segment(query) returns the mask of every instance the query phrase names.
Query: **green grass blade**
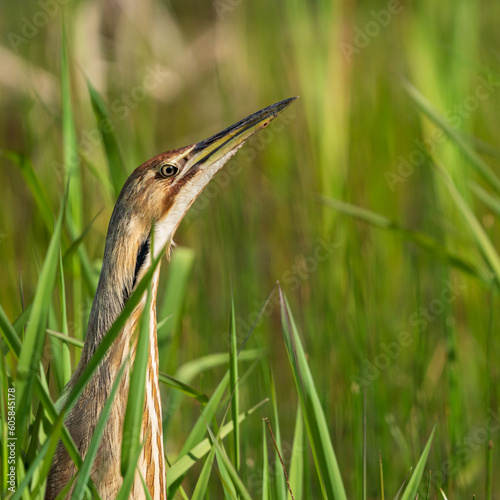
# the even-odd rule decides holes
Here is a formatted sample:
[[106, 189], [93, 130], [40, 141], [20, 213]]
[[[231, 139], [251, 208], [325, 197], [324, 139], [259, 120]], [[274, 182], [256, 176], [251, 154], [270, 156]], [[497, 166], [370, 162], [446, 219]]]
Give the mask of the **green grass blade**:
[[[194, 251], [188, 248], [182, 247], [178, 247], [172, 255], [171, 263], [168, 269], [165, 293], [159, 313], [159, 318], [169, 318], [169, 320], [158, 326], [158, 344], [160, 359], [168, 360], [172, 357], [170, 342], [173, 338], [175, 332], [179, 331], [182, 318], [182, 311], [186, 297], [188, 281], [192, 270], [195, 256]], [[176, 351], [175, 347], [172, 352]]]
[[[36, 393], [48, 416], [55, 422], [48, 437], [43, 445], [37, 457], [30, 466], [12, 498], [16, 500], [24, 495], [26, 497], [24, 489], [28, 487], [30, 479], [38, 473], [38, 483], [30, 490], [31, 498], [38, 498], [40, 491], [44, 484], [52, 463], [52, 457], [60, 436], [71, 458], [78, 468], [82, 465], [82, 459], [67, 429], [63, 424], [62, 419], [57, 413], [48, 393], [48, 388], [44, 386], [40, 378], [36, 378], [35, 388]], [[90, 482], [94, 498], [98, 498], [97, 492], [92, 482]]]
[[[67, 343], [60, 343], [59, 356], [57, 366], [59, 369], [59, 390], [62, 391], [64, 386], [71, 377], [71, 355]], [[69, 333], [68, 330], [67, 311], [66, 296], [64, 278], [63, 260], [60, 254], [59, 278], [62, 325], [62, 334], [67, 337]]]
[[[188, 382], [192, 380], [201, 373], [207, 370], [212, 369], [218, 366], [227, 365], [229, 361], [229, 355], [226, 351], [225, 353], [213, 353], [188, 362], [179, 367], [176, 373], [176, 378], [183, 381]], [[241, 351], [239, 355], [239, 361], [253, 361], [260, 358], [266, 351], [262, 349], [248, 349], [250, 350]]]
[[159, 377], [159, 381], [168, 386], [194, 399], [203, 404], [206, 404], [208, 401], [208, 397], [204, 394], [198, 391], [189, 385], [171, 376], [164, 373], [160, 372]]
[[[212, 447], [203, 468], [202, 473], [203, 477], [201, 485], [199, 479], [197, 486], [200, 484], [200, 488], [196, 498], [201, 498], [202, 492], [206, 490], [214, 457], [217, 455], [217, 447], [213, 444], [219, 440], [222, 427], [220, 426], [216, 437], [214, 437], [206, 419], [205, 421], [205, 425], [211, 441]], [[223, 461], [218, 458], [219, 472], [226, 498], [226, 497], [237, 499], [238, 497], [230, 475]]]
[[7, 373], [7, 366], [5, 356], [0, 352], [0, 423], [0, 434], [1, 438], [0, 447], [0, 472], [2, 475], [0, 478], [0, 491], [7, 491], [8, 467], [8, 456], [9, 452], [7, 447], [8, 437], [8, 427], [6, 424], [8, 420], [9, 384], [9, 379]]
[[419, 460], [416, 466], [405, 490], [400, 500], [412, 500], [416, 498], [418, 491], [419, 486], [424, 470], [434, 435], [436, 427], [435, 425]]
[[268, 432], [266, 420], [262, 420], [262, 425], [263, 429], [262, 446], [263, 459], [262, 466], [262, 500], [270, 500], [270, 494], [271, 496], [270, 487], [269, 468], [269, 464], [267, 444], [267, 432]]
[[443, 262], [482, 280], [484, 282], [489, 284], [489, 280], [486, 273], [477, 266], [469, 262], [446, 248], [433, 238], [423, 233], [418, 232], [402, 227], [396, 222], [384, 216], [357, 206], [346, 203], [339, 200], [322, 197], [321, 200], [325, 204], [359, 220], [366, 222], [374, 226], [394, 231], [402, 235], [407, 240], [412, 242], [435, 257]]
[[[225, 375], [222, 379], [203, 410], [185, 441], [177, 459], [177, 461], [189, 452], [204, 439], [206, 432], [207, 422], [212, 421], [219, 406], [229, 382], [229, 371]], [[176, 482], [172, 482], [168, 492], [168, 497], [173, 497], [181, 481], [183, 476], [180, 476]], [[168, 478], [169, 474], [167, 474], [167, 484], [168, 482]]]
[[[229, 382], [229, 370], [220, 382], [202, 413], [192, 428], [190, 433], [185, 441], [177, 460], [178, 461], [193, 448], [202, 441], [206, 433], [207, 422], [211, 422], [219, 408], [222, 398]], [[169, 482], [168, 497], [173, 497], [182, 480], [182, 476], [178, 476], [176, 481]], [[250, 367], [248, 371], [241, 377], [240, 384], [252, 371], [254, 367]], [[238, 425], [241, 421], [241, 414], [238, 419]], [[169, 476], [170, 472], [166, 475]], [[226, 363], [228, 358], [226, 357]]]
[[[75, 452], [70, 451], [70, 456], [79, 469], [82, 463], [82, 459], [72, 440], [71, 441], [71, 447], [68, 447], [67, 441], [64, 438], [64, 425], [62, 419], [58, 418], [55, 422], [52, 428], [53, 433], [49, 435], [46, 441], [47, 449], [40, 467], [39, 477], [44, 479], [47, 478], [52, 462], [53, 456], [55, 452], [60, 435], [63, 434], [62, 439], [68, 450], [76, 450]], [[38, 498], [44, 481], [40, 481], [31, 492], [34, 498]], [[37, 471], [32, 468], [27, 472], [34, 475]]]
[[[11, 500], [17, 500], [23, 498], [23, 494], [28, 487], [29, 486], [29, 482], [33, 476], [34, 473], [38, 468], [43, 461], [46, 455], [50, 445], [50, 441], [48, 438], [42, 446], [41, 446], [35, 459], [30, 465], [30, 467], [26, 473], [25, 477], [22, 480], [18, 485], [15, 493], [11, 498]], [[30, 493], [39, 490], [35, 487]]]
[[55, 285], [61, 239], [62, 224], [67, 198], [67, 190], [66, 190], [54, 230], [41, 271], [30, 314], [30, 319], [19, 355], [19, 360], [17, 368], [16, 385], [17, 412], [18, 416], [17, 428], [19, 433], [17, 442], [19, 447], [31, 412], [31, 404], [34, 382], [36, 378], [44, 346], [46, 324], [51, 303], [52, 292]]
[[130, 466], [135, 466], [131, 461], [140, 445], [140, 435], [144, 411], [145, 391], [150, 341], [149, 337], [151, 297], [151, 290], [148, 290], [145, 306], [141, 318], [139, 332], [137, 340], [135, 358], [130, 379], [129, 391], [123, 426], [123, 433], [121, 455], [121, 471], [123, 477]]
[[81, 500], [85, 493], [86, 487], [90, 474], [94, 459], [97, 454], [101, 441], [115, 397], [120, 386], [121, 380], [125, 372], [126, 362], [120, 368], [104, 406], [99, 417], [96, 427], [83, 462], [80, 468], [78, 478], [71, 499], [74, 500]]
[[363, 471], [362, 478], [363, 500], [366, 500], [367, 488], [367, 447], [366, 440], [367, 420], [367, 416], [366, 393], [366, 388], [363, 395]]
[[[78, 145], [73, 113], [70, 71], [65, 26], [63, 21], [61, 41], [61, 54], [60, 58], [61, 72], [62, 114], [63, 142], [63, 161], [65, 168], [65, 178], [69, 186], [67, 214], [67, 224], [75, 234], [79, 234], [82, 228], [83, 214], [83, 191], [80, 168]], [[73, 277], [72, 284], [74, 323], [77, 337], [83, 337], [82, 315], [80, 306], [82, 302], [81, 271], [81, 262], [73, 257], [71, 264], [71, 269]]]
[[215, 450], [215, 454], [217, 458], [217, 463], [220, 477], [226, 500], [227, 499], [232, 499], [236, 500], [240, 497], [236, 491], [236, 487], [233, 483], [232, 477], [228, 469], [225, 464], [227, 463], [220, 457], [220, 453], [215, 445], [213, 447]]
[[[229, 352], [223, 353], [216, 353], [204, 356], [188, 362], [179, 367], [175, 374], [175, 378], [183, 383], [188, 383], [200, 374], [215, 367], [226, 365], [229, 363]], [[264, 351], [260, 349], [254, 349], [240, 352], [239, 357], [239, 361], [252, 361], [261, 356]], [[177, 392], [172, 394], [171, 399], [171, 407], [177, 408], [183, 395]], [[164, 433], [166, 433], [171, 422], [171, 414], [163, 420]], [[199, 421], [196, 425], [199, 431], [204, 434], [204, 423]], [[183, 450], [190, 449], [184, 446]], [[207, 418], [208, 421], [212, 420]]]
[[31, 312], [32, 304], [28, 304], [25, 308], [14, 321], [12, 324], [12, 326], [17, 334], [20, 335], [23, 330], [26, 326], [27, 321], [28, 322]]
[[[274, 429], [274, 441], [276, 442], [276, 446], [272, 443], [274, 451], [274, 462], [275, 466], [280, 463], [278, 452], [276, 448], [281, 449], [281, 436], [275, 383], [273, 373], [268, 364], [264, 359], [261, 360], [262, 368], [262, 372], [264, 380], [266, 393], [270, 395], [272, 414], [271, 424], [268, 424], [270, 418], [266, 417], [264, 419], [264, 427], [265, 433], [269, 433], [269, 425]], [[287, 495], [286, 483], [284, 475], [274, 472], [273, 477], [270, 478], [269, 493], [270, 498], [275, 498], [278, 500], [285, 500]]]
[[385, 420], [389, 428], [389, 430], [393, 438], [396, 443], [399, 450], [402, 458], [404, 462], [407, 467], [411, 467], [412, 462], [412, 458], [410, 447], [401, 429], [397, 424], [395, 418], [393, 414], [388, 414], [385, 416]]
[[[100, 211], [84, 229], [80, 235], [70, 243], [72, 244], [69, 247], [65, 252], [63, 258], [64, 263], [66, 264], [80, 248], [84, 240], [95, 221], [100, 214]], [[85, 258], [88, 259], [88, 257]]]
[[83, 348], [84, 342], [80, 340], [73, 337], [71, 337], [62, 333], [47, 329], [46, 331], [49, 335], [49, 336], [57, 339], [69, 345], [71, 345], [79, 348]]
[[8, 159], [18, 166], [21, 171], [22, 175], [34, 198], [38, 212], [44, 223], [48, 231], [52, 232], [54, 221], [53, 211], [43, 186], [38, 180], [34, 171], [33, 165], [30, 159], [19, 153], [11, 151], [0, 150], [0, 155]]
[[[43, 405], [39, 402], [34, 422], [31, 424], [30, 437], [30, 442], [28, 450], [26, 454], [26, 464], [31, 464], [35, 460], [38, 450], [38, 446], [40, 427], [42, 422], [43, 412]], [[50, 366], [47, 372], [46, 380], [48, 381], [50, 372]]]
[[224, 492], [224, 498], [237, 500], [240, 497], [237, 492], [230, 473], [226, 466], [226, 462], [219, 457], [219, 449], [223, 449], [223, 446], [220, 442], [220, 432], [227, 414], [227, 409], [226, 411], [223, 420], [216, 436], [215, 437], [207, 422], [205, 422], [211, 443], [212, 443], [212, 448], [211, 452], [214, 451], [216, 458], [217, 456], [218, 471]]
[[[269, 373], [269, 377], [268, 384], [270, 388], [273, 418], [274, 428], [274, 442], [271, 443], [274, 449], [274, 464], [275, 468], [274, 477], [275, 489], [274, 487], [276, 498], [279, 500], [286, 500], [287, 494], [287, 489], [284, 474], [279, 472], [280, 461], [279, 450], [282, 449], [282, 445], [278, 406], [274, 376], [271, 370]], [[276, 446], [273, 445], [275, 441]]]
[[114, 190], [115, 197], [117, 198], [126, 179], [125, 173], [127, 169], [120, 153], [117, 140], [113, 131], [113, 122], [109, 116], [104, 102], [98, 92], [88, 79], [87, 84], [92, 103], [92, 105], [105, 150], [109, 173]]
[[199, 418], [197, 420], [185, 442], [179, 454], [180, 457], [187, 453], [196, 445], [203, 440], [206, 432], [206, 422], [210, 422], [214, 417], [215, 413], [219, 407], [223, 395], [229, 382], [229, 373], [226, 373], [214, 392]]
[[[57, 412], [51, 400], [46, 387], [41, 383], [40, 379], [37, 378], [35, 382], [35, 391], [46, 413], [53, 421], [57, 421]], [[68, 451], [71, 458], [77, 466], [81, 466], [82, 460], [76, 447], [66, 427], [62, 427], [62, 433], [61, 438]], [[22, 483], [18, 487], [16, 494], [20, 498], [24, 488], [28, 486], [28, 483], [37, 467], [39, 462], [45, 457], [40, 457], [41, 450], [35, 460], [30, 466]], [[42, 448], [43, 450], [45, 445], [49, 451], [48, 455], [50, 456], [50, 445], [54, 445], [54, 450], [57, 443], [58, 436], [56, 437], [47, 439]], [[40, 477], [45, 478], [52, 461], [50, 457], [45, 475], [41, 472]]]
[[483, 188], [479, 184], [472, 182], [470, 186], [471, 189], [482, 202], [487, 206], [498, 216], [500, 216], [500, 200], [496, 197], [490, 194]]
[[447, 134], [469, 160], [474, 168], [478, 171], [489, 185], [498, 193], [500, 193], [500, 180], [493, 171], [472, 148], [460, 132], [451, 126], [444, 118], [418, 90], [407, 81], [403, 81], [403, 87], [421, 111]]
[[116, 201], [115, 190], [109, 177], [108, 172], [103, 170], [101, 165], [96, 166], [93, 162], [90, 161], [89, 157], [81, 157], [82, 161], [88, 171], [95, 177], [97, 181], [102, 187], [104, 194], [107, 194], [110, 202]]
[[450, 176], [443, 167], [437, 166], [438, 170], [441, 174], [448, 189], [459, 210], [462, 214], [470, 229], [475, 240], [485, 259], [488, 263], [498, 283], [500, 283], [500, 257], [487, 235], [482, 226], [456, 187]]
[[216, 448], [213, 445], [201, 471], [201, 472], [190, 500], [204, 500], [210, 476], [215, 455]]
[[488, 443], [486, 465], [486, 500], [493, 500], [493, 479], [494, 475], [493, 464], [493, 441], [490, 439]]
[[[427, 483], [427, 487], [426, 498], [428, 499], [432, 498], [430, 497], [431, 487], [432, 472], [430, 469], [429, 474], [429, 478]], [[491, 500], [490, 498], [489, 500]]]
[[141, 473], [140, 476], [143, 487], [143, 491], [146, 500], [153, 500], [146, 483], [144, 478]]
[[379, 461], [380, 481], [380, 492], [381, 500], [385, 500], [384, 483], [383, 465], [381, 452], [380, 454], [379, 452]]
[[[196, 445], [176, 461], [168, 471], [167, 474], [167, 487], [171, 486], [191, 468], [195, 463], [209, 452], [212, 446], [211, 441], [207, 438]], [[264, 400], [248, 410], [242, 413], [238, 417], [239, 423], [242, 422], [251, 415], [263, 404], [268, 400]], [[221, 440], [233, 431], [233, 422], [231, 421], [221, 427], [219, 434]]]
[[[130, 500], [130, 493], [134, 480], [136, 472], [136, 467], [129, 467], [123, 479], [123, 482], [121, 487], [115, 500]], [[132, 458], [131, 463], [135, 464], [138, 462], [140, 455], [142, 451], [142, 446], [135, 451], [135, 454]], [[145, 487], [145, 496], [147, 499], [146, 489]]]
[[401, 500], [400, 497], [407, 484], [410, 477], [413, 471], [413, 467], [411, 467], [408, 472], [403, 482], [397, 492], [394, 498], [394, 500]]
[[251, 500], [251, 497], [243, 482], [239, 476], [237, 471], [231, 462], [219, 440], [213, 434], [210, 428], [208, 428], [213, 444], [216, 449], [216, 456], [224, 483], [223, 483], [228, 492], [231, 497], [240, 498], [247, 500]]
[[[66, 500], [67, 497], [72, 488], [77, 476], [74, 476], [62, 489], [59, 494], [56, 498], [56, 500]], [[97, 500], [99, 497], [94, 495], [93, 499]]]
[[19, 356], [21, 351], [22, 345], [20, 340], [15, 329], [10, 322], [1, 304], [0, 305], [0, 327], [2, 331], [3, 337], [9, 348], [16, 358], [16, 360]]
[[[99, 277], [99, 273], [95, 271], [92, 265], [83, 245], [78, 240], [84, 233], [80, 233], [80, 236], [76, 236], [79, 234], [75, 228], [74, 228], [69, 220], [66, 225], [66, 228], [69, 233], [69, 235], [73, 242], [70, 248], [70, 250], [75, 242], [78, 253], [78, 258], [81, 265], [85, 282], [90, 293], [94, 294], [97, 287]], [[73, 254], [73, 259], [76, 259], [76, 255]]]
[[[297, 409], [296, 422], [295, 427], [292, 453], [289, 471], [289, 480], [290, 488], [294, 495], [295, 500], [301, 499], [303, 496], [303, 486], [304, 480], [303, 476], [304, 468], [304, 454], [305, 449], [303, 423], [301, 408], [300, 403]], [[291, 500], [290, 494], [288, 492], [288, 499]]]
[[63, 148], [64, 155], [63, 159], [66, 170], [66, 181], [70, 182], [68, 214], [69, 218], [77, 231], [81, 231], [82, 211], [82, 189], [79, 164], [77, 136], [75, 127], [71, 94], [71, 83], [68, 53], [64, 23], [63, 27], [61, 41], [61, 81], [62, 103]]
[[330, 500], [347, 500], [347, 498], [335, 455], [327, 423], [307, 361], [305, 353], [287, 301], [280, 288], [280, 302], [283, 333], [288, 356], [292, 369], [296, 386], [299, 396], [308, 436], [321, 484], [324, 497]]
[[240, 465], [240, 431], [238, 423], [239, 407], [238, 367], [238, 353], [234, 304], [234, 299], [232, 295], [231, 296], [230, 336], [230, 358], [229, 367], [230, 379], [231, 401], [231, 415], [234, 423], [233, 442], [234, 447], [233, 451], [234, 455], [234, 464], [236, 471], [239, 471]]

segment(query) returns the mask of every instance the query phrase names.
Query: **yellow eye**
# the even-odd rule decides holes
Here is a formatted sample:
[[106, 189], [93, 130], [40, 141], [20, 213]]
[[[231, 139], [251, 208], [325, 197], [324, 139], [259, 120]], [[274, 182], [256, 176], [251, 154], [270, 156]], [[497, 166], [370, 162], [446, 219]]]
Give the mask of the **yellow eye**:
[[160, 169], [160, 173], [163, 177], [167, 178], [176, 175], [179, 169], [175, 165], [169, 163], [163, 164]]

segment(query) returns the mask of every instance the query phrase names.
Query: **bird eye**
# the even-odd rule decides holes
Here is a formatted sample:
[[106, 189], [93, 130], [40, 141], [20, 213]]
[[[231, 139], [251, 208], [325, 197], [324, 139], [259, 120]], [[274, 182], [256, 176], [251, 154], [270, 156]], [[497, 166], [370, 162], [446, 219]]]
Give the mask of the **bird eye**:
[[163, 177], [167, 178], [176, 175], [179, 169], [175, 165], [169, 163], [163, 164], [160, 169], [160, 173]]

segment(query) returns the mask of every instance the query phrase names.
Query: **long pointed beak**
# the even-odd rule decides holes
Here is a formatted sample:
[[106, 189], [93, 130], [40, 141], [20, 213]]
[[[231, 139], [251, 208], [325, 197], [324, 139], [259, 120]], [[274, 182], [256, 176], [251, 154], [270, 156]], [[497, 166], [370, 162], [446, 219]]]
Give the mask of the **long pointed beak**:
[[276, 103], [257, 112], [252, 114], [220, 132], [207, 139], [200, 142], [196, 143], [190, 153], [190, 166], [189, 170], [196, 169], [204, 169], [204, 166], [212, 165], [220, 159], [229, 155], [234, 154], [245, 141], [259, 130], [264, 128], [291, 104], [298, 97], [294, 97]]
[[[265, 127], [290, 105], [297, 97], [293, 97], [276, 103], [249, 116], [209, 138], [190, 146], [180, 149], [181, 153], [180, 158], [184, 158], [186, 162], [180, 174], [170, 186], [178, 185], [172, 198], [173, 202], [164, 213], [160, 223], [155, 227], [160, 228], [160, 233], [155, 241], [162, 241], [166, 238], [172, 238], [178, 226], [189, 208], [212, 178], [224, 165], [229, 159], [243, 144], [247, 139], [261, 129]], [[173, 161], [177, 160], [174, 155]]]

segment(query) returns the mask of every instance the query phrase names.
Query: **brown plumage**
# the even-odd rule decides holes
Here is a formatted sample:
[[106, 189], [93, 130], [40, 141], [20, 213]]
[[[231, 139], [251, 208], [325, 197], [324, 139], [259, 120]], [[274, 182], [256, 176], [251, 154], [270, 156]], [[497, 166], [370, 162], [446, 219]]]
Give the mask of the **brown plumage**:
[[[138, 167], [125, 182], [112, 214], [107, 235], [102, 269], [89, 320], [85, 342], [79, 364], [66, 389], [71, 390], [90, 360], [101, 340], [121, 312], [126, 301], [150, 265], [151, 261], [151, 241], [154, 241], [154, 257], [164, 248], [169, 250], [175, 231], [188, 209], [211, 179], [250, 136], [265, 126], [292, 102], [293, 98], [275, 104], [256, 113], [202, 142], [158, 155]], [[102, 499], [114, 499], [121, 487], [120, 458], [124, 415], [127, 402], [129, 374], [134, 354], [133, 335], [145, 305], [144, 296], [110, 349], [66, 419], [66, 425], [81, 455], [85, 456], [101, 412], [121, 366], [124, 362], [128, 363], [119, 391], [113, 405], [91, 472], [91, 477]], [[159, 266], [153, 276], [150, 322], [150, 356], [148, 365], [141, 437], [145, 441], [130, 498], [145, 498], [141, 474], [153, 499], [166, 499], [166, 485], [161, 418], [161, 404], [159, 388], [159, 367], [156, 328], [156, 297], [159, 275]], [[59, 442], [47, 482], [46, 499], [54, 499], [76, 474], [77, 470], [63, 445]], [[152, 239], [150, 233], [153, 226], [155, 233]]]

